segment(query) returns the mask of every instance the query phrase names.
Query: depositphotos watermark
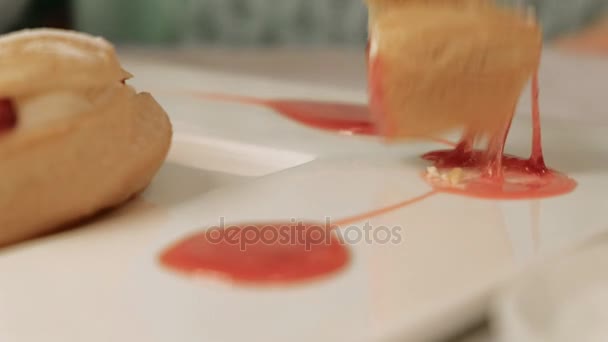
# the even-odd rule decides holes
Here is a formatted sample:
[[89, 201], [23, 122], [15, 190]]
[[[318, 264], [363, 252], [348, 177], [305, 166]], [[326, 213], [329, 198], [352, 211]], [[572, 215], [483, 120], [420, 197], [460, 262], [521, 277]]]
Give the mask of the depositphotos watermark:
[[362, 243], [384, 245], [402, 243], [403, 228], [399, 226], [376, 226], [366, 223], [361, 225], [339, 226], [332, 224], [330, 218], [326, 218], [324, 223], [309, 222], [293, 219], [281, 222], [258, 224], [227, 224], [224, 217], [221, 217], [219, 225], [211, 227], [205, 231], [207, 241], [213, 244], [225, 244], [238, 246], [243, 251], [252, 246], [261, 244], [270, 245], [282, 245], [303, 246], [307, 250], [324, 245], [328, 246], [337, 243], [354, 245]]

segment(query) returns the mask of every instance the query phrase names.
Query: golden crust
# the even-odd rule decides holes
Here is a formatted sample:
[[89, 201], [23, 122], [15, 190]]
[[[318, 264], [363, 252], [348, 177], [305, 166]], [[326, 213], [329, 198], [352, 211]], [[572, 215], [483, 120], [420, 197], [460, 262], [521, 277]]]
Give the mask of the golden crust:
[[538, 66], [542, 42], [542, 34], [537, 25], [529, 21], [522, 14], [490, 7], [466, 12], [454, 7], [436, 7], [411, 5], [405, 8], [388, 11], [376, 17], [374, 25], [373, 44], [375, 49], [372, 63], [380, 63], [381, 67], [378, 86], [382, 88], [382, 99], [376, 101], [382, 103], [382, 114], [375, 115], [390, 120], [391, 138], [403, 138], [442, 133], [448, 130], [464, 126], [481, 131], [496, 131], [511, 117], [516, 103], [526, 82]]
[[[147, 93], [137, 93], [130, 87], [119, 82], [120, 78], [124, 75], [111, 48], [103, 41], [80, 40], [83, 36], [61, 33], [52, 38], [52, 46], [56, 46], [57, 39], [67, 39], [66, 45], [78, 46], [78, 51], [92, 54], [90, 61], [83, 62], [76, 67], [77, 72], [84, 75], [64, 75], [60, 73], [49, 87], [69, 86], [76, 91], [82, 91], [91, 100], [92, 106], [89, 111], [59, 118], [46, 124], [19, 128], [0, 136], [0, 246], [12, 243], [53, 231], [66, 224], [89, 217], [103, 210], [121, 204], [146, 188], [164, 161], [169, 150], [172, 136], [172, 128], [168, 116], [158, 103]], [[22, 52], [30, 57], [23, 65], [31, 77], [37, 76], [33, 72], [38, 69], [47, 76], [55, 72], [52, 65], [59, 65], [67, 73], [68, 60], [74, 62], [73, 58], [64, 54], [56, 55], [50, 49], [40, 54], [48, 57], [50, 66], [29, 66], [35, 61], [43, 63], [45, 59], [32, 52]], [[114, 75], [106, 77], [106, 83], [95, 84], [95, 91], [86, 90], [93, 84], [85, 80], [88, 72], [98, 75], [102, 69]], [[13, 40], [21, 47], [36, 46], [35, 35], [26, 39], [31, 41], [24, 43], [24, 37]], [[27, 94], [31, 90], [15, 80], [16, 84]], [[10, 39], [1, 38], [3, 44], [9, 45]], [[45, 42], [49, 36], [45, 33], [40, 36]], [[25, 49], [12, 47], [14, 51]], [[5, 64], [0, 69], [4, 71]]]
[[380, 54], [387, 63], [400, 63], [406, 68], [453, 74], [469, 74], [473, 77], [508, 72], [524, 68], [529, 71], [536, 67], [542, 42], [542, 36], [538, 26], [528, 22], [521, 16], [514, 13], [493, 10], [461, 11], [451, 8], [410, 7], [406, 10], [394, 10], [378, 17], [375, 28], [378, 32], [377, 42]]
[[90, 36], [85, 34], [53, 29], [35, 29], [14, 32], [0, 37], [0, 93], [0, 97], [16, 97], [53, 89], [70, 88], [78, 89], [99, 87], [117, 81], [130, 78], [130, 74], [123, 70], [116, 56], [113, 46], [103, 39]]
[[134, 94], [127, 86], [118, 85], [104, 103], [99, 103], [93, 112], [73, 118], [68, 118], [54, 122], [47, 127], [10, 134], [0, 141], [0, 162], [2, 166], [0, 188], [0, 245], [11, 243], [47, 232], [77, 219], [88, 217], [103, 209], [120, 204], [146, 187], [164, 160], [169, 149], [171, 137], [171, 125], [165, 113], [149, 94]]

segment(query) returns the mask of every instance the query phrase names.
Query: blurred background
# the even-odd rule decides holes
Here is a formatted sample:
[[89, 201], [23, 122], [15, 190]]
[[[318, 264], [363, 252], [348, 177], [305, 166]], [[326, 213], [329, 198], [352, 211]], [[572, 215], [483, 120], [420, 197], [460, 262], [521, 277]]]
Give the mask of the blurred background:
[[[5, 32], [22, 28], [46, 26], [76, 29], [104, 36], [118, 44], [141, 45], [162, 45], [191, 44], [243, 46], [320, 45], [362, 46], [365, 42], [367, 13], [362, 0], [128, 0], [0, 0], [0, 31]], [[527, 0], [536, 7], [545, 31], [545, 39], [550, 42], [591, 46], [597, 51], [608, 51], [608, 0]], [[504, 3], [516, 3], [522, 0], [498, 0]]]

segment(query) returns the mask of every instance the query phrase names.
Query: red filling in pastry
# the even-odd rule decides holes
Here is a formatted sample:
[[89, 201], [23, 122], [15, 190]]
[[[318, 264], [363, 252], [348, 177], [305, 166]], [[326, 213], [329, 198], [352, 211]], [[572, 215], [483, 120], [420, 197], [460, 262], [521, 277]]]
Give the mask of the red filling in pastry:
[[0, 134], [10, 130], [16, 126], [17, 122], [17, 116], [15, 107], [13, 101], [9, 99], [4, 98], [0, 98]]

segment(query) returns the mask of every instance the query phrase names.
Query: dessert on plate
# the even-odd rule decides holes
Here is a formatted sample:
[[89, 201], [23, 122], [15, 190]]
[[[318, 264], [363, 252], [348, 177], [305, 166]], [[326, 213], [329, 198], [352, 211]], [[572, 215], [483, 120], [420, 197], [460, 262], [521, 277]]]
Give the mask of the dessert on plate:
[[542, 43], [541, 29], [528, 14], [512, 9], [500, 8], [488, 1], [478, 0], [431, 1], [425, 0], [367, 0], [370, 8], [369, 78], [371, 111], [384, 136], [391, 140], [405, 139], [445, 133], [450, 130], [462, 128], [480, 135], [496, 136], [501, 135], [509, 123], [523, 88], [538, 68]]
[[103, 39], [69, 31], [46, 29], [17, 31], [0, 37], [0, 245], [12, 243], [52, 231], [123, 203], [146, 188], [164, 161], [170, 147], [172, 128], [168, 116], [150, 94], [138, 92], [125, 82], [132, 76], [122, 68], [112, 45]]
[[[372, 118], [381, 134], [390, 142], [437, 136], [455, 130], [463, 130], [462, 139], [453, 149], [429, 152], [422, 157], [433, 164], [427, 171], [425, 178], [436, 190], [486, 198], [516, 199], [550, 197], [569, 193], [576, 188], [576, 182], [566, 175], [550, 169], [545, 164], [541, 142], [540, 113], [538, 103], [538, 72], [542, 48], [542, 32], [531, 11], [520, 8], [502, 8], [491, 1], [475, 0], [367, 0], [370, 10], [370, 34], [368, 50], [369, 101]], [[518, 101], [525, 86], [530, 80], [532, 93], [532, 151], [528, 159], [504, 155], [504, 148]], [[483, 150], [474, 149], [481, 142], [487, 143]]]

